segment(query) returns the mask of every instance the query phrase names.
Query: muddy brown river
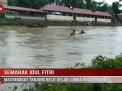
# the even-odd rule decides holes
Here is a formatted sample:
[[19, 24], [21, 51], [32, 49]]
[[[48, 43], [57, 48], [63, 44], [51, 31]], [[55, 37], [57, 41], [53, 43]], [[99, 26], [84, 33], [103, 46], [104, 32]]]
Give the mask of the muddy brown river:
[[[29, 28], [14, 26], [0, 26], [0, 68], [61, 68], [74, 66], [77, 63], [85, 63], [86, 65], [90, 65], [92, 59], [96, 57], [97, 55], [101, 55], [109, 57], [113, 57], [116, 55], [120, 54], [122, 51], [122, 27], [99, 27], [95, 26], [89, 27], [75, 27], [77, 30], [81, 30], [82, 28], [85, 30], [86, 34], [78, 34], [74, 36], [72, 36], [68, 35], [73, 31], [70, 30], [74, 27], [50, 27], [44, 29], [36, 28]], [[0, 87], [0, 90], [9, 91], [9, 86], [16, 85], [14, 84], [6, 84], [2, 87]], [[17, 91], [21, 91], [21, 87], [20, 89]]]

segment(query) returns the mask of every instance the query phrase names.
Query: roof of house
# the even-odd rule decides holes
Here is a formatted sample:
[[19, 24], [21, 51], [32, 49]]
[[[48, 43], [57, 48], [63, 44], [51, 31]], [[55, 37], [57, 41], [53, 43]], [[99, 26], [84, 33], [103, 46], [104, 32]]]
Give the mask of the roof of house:
[[18, 10], [26, 11], [39, 12], [44, 12], [46, 11], [42, 11], [38, 9], [26, 8], [22, 7], [10, 6], [4, 6], [5, 9]]
[[106, 12], [96, 11], [94, 12], [90, 10], [84, 9], [74, 8], [73, 10], [67, 7], [63, 6], [59, 6], [49, 5], [48, 4], [43, 7], [39, 9], [26, 8], [22, 7], [10, 6], [4, 6], [5, 9], [18, 10], [26, 11], [39, 12], [51, 11], [55, 11], [66, 12], [72, 13], [83, 14], [95, 15], [102, 16], [107, 16], [111, 17], [111, 15], [110, 14]]
[[111, 16], [109, 13], [100, 11], [96, 11], [94, 12], [90, 10], [84, 9], [80, 9], [76, 8], [72, 10], [75, 12], [73, 13], [82, 14], [87, 14], [92, 15], [105, 16]]
[[111, 17], [113, 15], [111, 15], [107, 12], [96, 11], [95, 13], [94, 11], [95, 15], [103, 16], [107, 16]]
[[49, 11], [55, 11], [66, 12], [73, 13], [72, 9], [69, 8], [64, 6], [57, 6], [46, 4], [48, 5], [43, 6], [45, 7], [40, 8], [40, 10]]
[[94, 15], [94, 13], [90, 10], [84, 9], [74, 8], [73, 11], [74, 13], [81, 14], [87, 14]]

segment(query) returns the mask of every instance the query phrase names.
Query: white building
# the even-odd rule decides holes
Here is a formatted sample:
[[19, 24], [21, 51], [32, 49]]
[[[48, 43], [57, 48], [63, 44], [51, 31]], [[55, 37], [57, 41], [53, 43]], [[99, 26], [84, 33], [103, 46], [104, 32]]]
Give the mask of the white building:
[[5, 6], [8, 4], [7, 1], [8, 0], [0, 0], [0, 5]]
[[107, 22], [107, 23], [111, 22], [111, 20], [112, 16], [108, 13], [107, 12], [103, 12], [99, 11], [93, 12], [91, 10], [83, 9], [79, 9], [77, 8], [73, 9], [73, 10], [67, 7], [61, 6], [49, 5], [45, 5], [45, 6], [40, 9], [40, 10], [48, 12], [46, 19], [49, 20], [57, 20], [55, 21], [60, 20], [75, 21], [73, 20], [80, 21], [84, 21], [88, 22], [86, 21], [93, 22], [91, 21], [100, 22]]

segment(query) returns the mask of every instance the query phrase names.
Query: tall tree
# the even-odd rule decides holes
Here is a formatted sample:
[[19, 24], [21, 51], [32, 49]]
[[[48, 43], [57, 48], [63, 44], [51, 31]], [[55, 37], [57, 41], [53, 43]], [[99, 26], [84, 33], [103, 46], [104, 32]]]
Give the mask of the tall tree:
[[8, 5], [12, 6], [16, 6], [17, 4], [16, 0], [7, 0], [8, 4]]
[[93, 12], [97, 10], [97, 2], [93, 0], [91, 3], [91, 7], [92, 5], [91, 9]]
[[118, 7], [119, 2], [113, 2], [112, 5], [112, 9], [114, 13], [116, 18], [118, 19], [118, 14], [120, 13], [119, 6]]
[[90, 9], [91, 11], [92, 7], [92, 0], [85, 0], [86, 8], [86, 9]]
[[84, 0], [79, 0], [77, 8], [80, 8], [85, 9], [86, 7], [85, 2], [84, 4]]

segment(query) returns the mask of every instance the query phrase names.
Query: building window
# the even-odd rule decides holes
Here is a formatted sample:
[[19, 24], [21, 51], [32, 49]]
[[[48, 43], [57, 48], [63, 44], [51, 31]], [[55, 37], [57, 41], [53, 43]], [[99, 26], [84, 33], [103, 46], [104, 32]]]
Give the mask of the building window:
[[101, 18], [101, 16], [98, 16], [98, 18]]
[[88, 18], [90, 18], [90, 15], [87, 15]]
[[81, 14], [77, 14], [77, 17], [81, 17]]
[[94, 18], [94, 15], [91, 15], [91, 18]]
[[104, 19], [104, 16], [102, 16], [102, 19]]
[[83, 13], [82, 17], [86, 17], [85, 13], [84, 15]]
[[105, 17], [105, 19], [108, 19], [108, 17]]
[[72, 16], [73, 14], [72, 13], [68, 13], [68, 16]]
[[67, 16], [67, 13], [63, 12], [62, 13], [63, 16]]
[[111, 19], [111, 17], [107, 18], [110, 19]]

